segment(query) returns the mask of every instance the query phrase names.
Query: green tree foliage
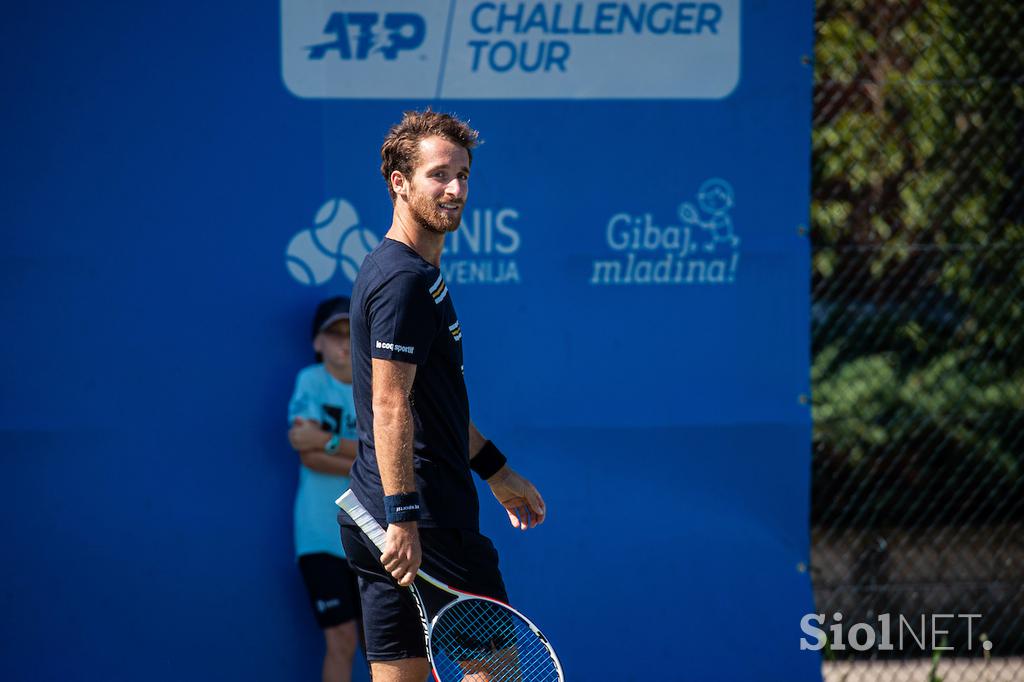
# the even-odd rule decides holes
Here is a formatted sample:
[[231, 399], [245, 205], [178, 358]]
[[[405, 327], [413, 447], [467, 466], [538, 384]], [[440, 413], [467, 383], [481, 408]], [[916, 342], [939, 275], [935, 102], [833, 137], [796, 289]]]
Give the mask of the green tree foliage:
[[1015, 0], [835, 0], [817, 3], [813, 148], [813, 370], [815, 441], [814, 520], [829, 525], [976, 523], [1024, 519], [1024, 418], [1024, 28], [1024, 4]]

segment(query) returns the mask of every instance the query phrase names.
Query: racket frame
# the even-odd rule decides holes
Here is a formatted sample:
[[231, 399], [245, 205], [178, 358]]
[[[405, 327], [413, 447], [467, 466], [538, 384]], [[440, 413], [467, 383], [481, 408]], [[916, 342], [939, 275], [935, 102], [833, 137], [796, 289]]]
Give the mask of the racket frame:
[[[456, 598], [442, 607], [434, 617], [428, 620], [425, 604], [414, 582], [408, 586], [413, 595], [419, 614], [424, 633], [426, 653], [435, 681], [441, 682], [435, 667], [431, 650], [431, 634], [434, 626], [445, 612], [461, 601], [480, 600], [491, 602], [504, 608], [519, 616], [522, 620], [546, 647], [556, 670], [560, 681], [564, 681], [564, 676], [559, 660], [548, 640], [530, 619], [510, 605], [500, 600], [468, 592], [451, 587], [420, 569], [416, 577]], [[361, 504], [352, 490], [348, 490], [336, 500], [336, 504], [349, 515], [352, 519], [382, 553], [386, 547], [386, 532]]]

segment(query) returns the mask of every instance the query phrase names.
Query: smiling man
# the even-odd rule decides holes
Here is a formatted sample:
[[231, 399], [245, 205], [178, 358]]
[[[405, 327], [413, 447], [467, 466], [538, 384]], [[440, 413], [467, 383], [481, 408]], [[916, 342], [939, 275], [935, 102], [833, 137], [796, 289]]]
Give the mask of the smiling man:
[[472, 424], [463, 372], [462, 328], [439, 266], [446, 235], [459, 227], [467, 198], [472, 154], [479, 133], [447, 113], [409, 112], [389, 131], [381, 150], [383, 174], [394, 206], [392, 225], [380, 244], [365, 258], [354, 286], [351, 307], [351, 339], [359, 450], [351, 472], [351, 489], [370, 513], [387, 529], [387, 547], [379, 561], [370, 541], [341, 513], [342, 539], [350, 562], [358, 576], [364, 616], [365, 644], [374, 682], [423, 682], [430, 672], [417, 608], [408, 589], [421, 563], [430, 574], [456, 588], [508, 602], [493, 543], [479, 532], [479, 503], [471, 472], [486, 480], [513, 526], [525, 530], [543, 522], [546, 508], [536, 487], [509, 467], [503, 454]]

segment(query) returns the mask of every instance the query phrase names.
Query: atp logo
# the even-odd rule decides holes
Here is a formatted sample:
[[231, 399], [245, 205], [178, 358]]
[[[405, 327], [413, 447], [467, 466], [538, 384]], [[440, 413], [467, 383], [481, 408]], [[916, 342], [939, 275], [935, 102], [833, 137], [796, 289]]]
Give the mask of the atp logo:
[[330, 280], [339, 267], [350, 281], [354, 282], [364, 258], [379, 242], [377, 236], [367, 229], [359, 226], [359, 220], [354, 208], [346, 199], [329, 199], [316, 213], [313, 227], [301, 230], [290, 241], [286, 249], [285, 263], [290, 274], [299, 283], [309, 286], [319, 286]]
[[[389, 13], [383, 15], [383, 22], [379, 13], [371, 12], [335, 12], [330, 15], [323, 33], [336, 36], [335, 40], [307, 47], [309, 60], [322, 60], [334, 50], [341, 60], [366, 60], [371, 54], [380, 52], [386, 60], [395, 60], [400, 52], [413, 50], [423, 44], [426, 34], [426, 21], [421, 15], [410, 13]], [[355, 34], [353, 44], [353, 30]]]

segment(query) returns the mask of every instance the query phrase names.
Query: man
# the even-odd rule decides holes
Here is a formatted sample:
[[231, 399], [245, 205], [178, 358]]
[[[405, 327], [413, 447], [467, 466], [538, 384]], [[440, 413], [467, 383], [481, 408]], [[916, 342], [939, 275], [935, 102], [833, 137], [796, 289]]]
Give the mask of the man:
[[341, 513], [342, 540], [359, 581], [363, 609], [365, 644], [374, 682], [423, 682], [430, 673], [421, 627], [414, 602], [407, 589], [421, 563], [434, 576], [460, 589], [507, 601], [496, 552], [490, 540], [479, 533], [479, 506], [471, 470], [486, 480], [514, 526], [526, 531], [545, 519], [544, 502], [534, 486], [508, 466], [502, 453], [471, 423], [463, 371], [462, 330], [439, 266], [446, 234], [458, 228], [467, 197], [471, 160], [478, 133], [450, 115], [428, 111], [406, 113], [402, 121], [390, 130], [381, 149], [382, 169], [394, 206], [392, 225], [381, 244], [365, 258], [353, 290], [351, 326], [359, 453], [352, 469], [351, 488], [366, 508], [387, 530], [387, 547], [379, 561], [368, 539]]
[[299, 455], [301, 463], [294, 509], [294, 531], [297, 562], [318, 624], [323, 632], [326, 644], [321, 679], [325, 682], [350, 682], [353, 656], [358, 642], [357, 622], [359, 607], [356, 579], [347, 562], [337, 531], [334, 500], [348, 488], [348, 475], [356, 453], [355, 415], [351, 383], [352, 373], [349, 331], [349, 298], [338, 296], [323, 301], [316, 309], [312, 325], [312, 345], [318, 362], [299, 371], [288, 409], [290, 443]]

